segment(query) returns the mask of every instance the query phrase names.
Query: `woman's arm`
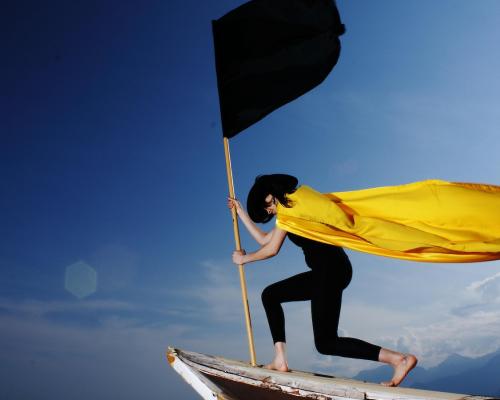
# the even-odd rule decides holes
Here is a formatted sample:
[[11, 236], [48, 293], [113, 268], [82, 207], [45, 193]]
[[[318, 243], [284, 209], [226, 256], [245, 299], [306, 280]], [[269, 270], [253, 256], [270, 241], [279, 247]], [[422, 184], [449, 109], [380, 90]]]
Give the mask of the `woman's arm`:
[[279, 251], [285, 239], [287, 232], [279, 228], [275, 227], [270, 233], [270, 240], [265, 244], [258, 250], [252, 253], [245, 254], [244, 250], [238, 251], [233, 252], [233, 262], [238, 265], [244, 264], [269, 258], [275, 256]]
[[270, 241], [272, 231], [268, 232], [262, 231], [250, 218], [246, 212], [243, 208], [238, 200], [230, 198], [228, 198], [228, 206], [231, 210], [235, 206], [237, 214], [241, 220], [244, 224], [246, 228], [253, 238], [262, 246], [263, 246]]

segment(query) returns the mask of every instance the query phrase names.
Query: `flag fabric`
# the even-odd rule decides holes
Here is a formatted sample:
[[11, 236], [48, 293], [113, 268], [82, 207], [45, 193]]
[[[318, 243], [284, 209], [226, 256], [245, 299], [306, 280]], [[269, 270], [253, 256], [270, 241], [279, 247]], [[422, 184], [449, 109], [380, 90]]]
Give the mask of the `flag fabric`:
[[219, 19], [212, 21], [218, 87], [223, 135], [229, 139], [263, 118], [274, 110], [304, 94], [322, 82], [337, 63], [341, 47], [339, 37], [345, 30], [335, 3], [331, 0], [254, 0], [246, 3], [228, 13]]

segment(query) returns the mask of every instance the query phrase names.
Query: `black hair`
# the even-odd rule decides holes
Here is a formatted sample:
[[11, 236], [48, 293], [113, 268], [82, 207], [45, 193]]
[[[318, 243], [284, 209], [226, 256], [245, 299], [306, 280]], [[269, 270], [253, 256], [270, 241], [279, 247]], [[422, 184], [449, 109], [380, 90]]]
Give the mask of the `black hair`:
[[254, 222], [265, 223], [271, 220], [273, 215], [268, 213], [265, 209], [270, 205], [266, 203], [265, 198], [270, 194], [276, 198], [283, 206], [288, 207], [292, 205], [289, 199], [285, 195], [293, 193], [296, 189], [299, 180], [293, 176], [285, 174], [271, 174], [269, 175], [258, 175], [253, 185], [248, 194], [247, 201], [247, 210], [250, 217]]

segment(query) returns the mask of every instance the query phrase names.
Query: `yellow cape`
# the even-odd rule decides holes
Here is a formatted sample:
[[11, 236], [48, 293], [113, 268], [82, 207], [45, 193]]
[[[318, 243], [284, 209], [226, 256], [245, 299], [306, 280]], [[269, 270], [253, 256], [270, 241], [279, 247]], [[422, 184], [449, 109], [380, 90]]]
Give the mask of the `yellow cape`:
[[398, 186], [374, 188], [354, 191], [322, 194], [304, 185], [288, 196], [293, 206], [288, 208], [278, 204], [276, 225], [283, 230], [314, 240], [373, 254], [415, 261], [456, 263], [486, 261], [500, 259], [500, 186], [466, 183], [455, 183], [438, 180], [429, 180]]

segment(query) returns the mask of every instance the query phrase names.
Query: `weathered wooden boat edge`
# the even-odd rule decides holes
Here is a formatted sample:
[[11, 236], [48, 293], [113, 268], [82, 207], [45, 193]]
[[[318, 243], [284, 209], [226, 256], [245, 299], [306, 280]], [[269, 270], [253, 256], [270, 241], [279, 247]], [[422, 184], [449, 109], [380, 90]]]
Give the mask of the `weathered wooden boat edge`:
[[195, 369], [185, 363], [179, 353], [182, 354], [180, 350], [168, 347], [166, 354], [169, 363], [174, 370], [204, 399], [231, 400], [237, 400], [223, 394], [221, 389], [219, 388]]
[[238, 400], [248, 397], [250, 391], [258, 391], [260, 397], [282, 399], [361, 400], [488, 400], [500, 400], [496, 398], [453, 393], [439, 392], [408, 388], [395, 388], [387, 387], [377, 384], [300, 371], [283, 372], [273, 371], [260, 367], [254, 367], [247, 363], [178, 349], [170, 347], [167, 350], [167, 358], [170, 364], [203, 399]]

